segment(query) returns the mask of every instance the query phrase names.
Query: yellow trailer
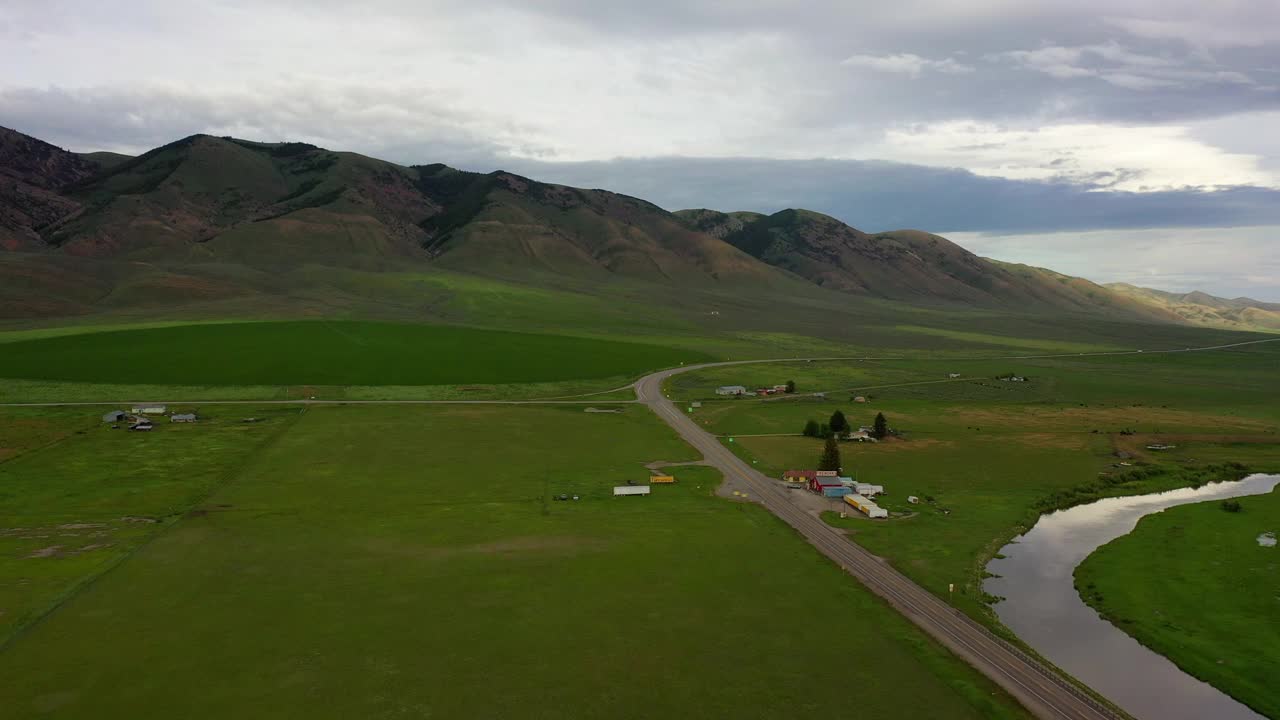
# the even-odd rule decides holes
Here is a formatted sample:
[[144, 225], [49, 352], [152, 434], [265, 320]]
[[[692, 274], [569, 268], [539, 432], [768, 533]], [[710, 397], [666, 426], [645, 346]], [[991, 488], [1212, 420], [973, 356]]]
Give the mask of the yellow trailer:
[[668, 475], [654, 475], [656, 476], [651, 476], [649, 480], [651, 484], [668, 484], [676, 482], [675, 477]]

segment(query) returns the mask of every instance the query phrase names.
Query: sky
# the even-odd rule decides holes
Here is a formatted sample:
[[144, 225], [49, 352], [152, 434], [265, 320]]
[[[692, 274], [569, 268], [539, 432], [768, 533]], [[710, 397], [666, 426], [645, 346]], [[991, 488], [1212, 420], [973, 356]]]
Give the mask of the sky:
[[266, 141], [298, 140], [409, 164], [442, 162], [472, 170], [508, 169], [541, 179], [638, 195], [670, 209], [701, 207], [771, 211], [798, 206], [826, 212], [866, 231], [914, 227], [941, 233], [982, 254], [1108, 281], [1280, 300], [1280, 0], [898, 0], [892, 3], [695, 0], [408, 1], [262, 0], [157, 1], [7, 0], [0, 11], [0, 123], [73, 150], [139, 152], [200, 131]]

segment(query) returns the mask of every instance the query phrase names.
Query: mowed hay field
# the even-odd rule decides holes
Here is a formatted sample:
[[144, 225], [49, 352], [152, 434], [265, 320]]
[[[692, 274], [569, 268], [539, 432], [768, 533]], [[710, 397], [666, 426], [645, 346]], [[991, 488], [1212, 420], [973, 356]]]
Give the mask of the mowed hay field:
[[[702, 467], [675, 467], [677, 485], [656, 487], [650, 497], [612, 498], [610, 487], [647, 476], [646, 462], [691, 460], [692, 451], [643, 407], [605, 415], [569, 406], [316, 406], [255, 450], [246, 445], [238, 468], [124, 560], [0, 649], [0, 693], [6, 717], [125, 718], [161, 711], [176, 717], [487, 717], [491, 718], [832, 717], [852, 713], [901, 718], [1023, 717], [1022, 711], [970, 668], [942, 650], [762, 509], [713, 497], [719, 474]], [[42, 504], [55, 507], [66, 495], [77, 509], [100, 504], [115, 516], [113, 483], [99, 482], [100, 503], [67, 472], [55, 472], [59, 457], [91, 439], [73, 434], [60, 444], [30, 451], [9, 462], [45, 462], [46, 476], [70, 490], [49, 489]], [[173, 473], [143, 469], [127, 482], [138, 498], [163, 489], [158, 480]], [[874, 672], [875, 683], [852, 693], [858, 670]], [[580, 495], [579, 501], [552, 500], [561, 493]], [[184, 438], [214, 429], [196, 424]], [[59, 558], [25, 558], [28, 567]]]
[[1280, 602], [1280, 548], [1260, 545], [1257, 538], [1264, 533], [1280, 534], [1280, 491], [1238, 499], [1240, 512], [1226, 512], [1219, 501], [1175, 507], [1142, 519], [1134, 531], [1098, 549], [1076, 569], [1076, 585], [1082, 597], [1114, 624], [1196, 676], [1220, 688], [1268, 717], [1280, 717], [1280, 624], [1277, 620], [1277, 606]]
[[712, 359], [703, 353], [645, 344], [559, 335], [522, 333], [450, 326], [358, 321], [291, 321], [281, 322], [219, 323], [94, 332], [19, 340], [0, 345], [0, 377], [45, 380], [152, 385], [435, 385], [469, 383], [534, 383], [636, 375], [653, 369]]
[[[776, 477], [786, 469], [815, 467], [823, 441], [799, 436], [807, 419], [825, 422], [840, 408], [854, 426], [870, 425], [879, 411], [902, 436], [880, 444], [841, 443], [844, 471], [890, 490], [880, 503], [896, 515], [887, 522], [873, 522], [859, 516], [837, 517], [843, 506], [832, 500], [828, 522], [848, 530], [853, 540], [885, 558], [918, 582], [976, 617], [992, 621], [980, 586], [985, 563], [1004, 543], [1033, 523], [1041, 512], [1107, 495], [1136, 494], [1173, 488], [1235, 471], [1220, 466], [1237, 462], [1257, 471], [1280, 471], [1280, 347], [1279, 343], [1217, 352], [987, 361], [797, 363], [779, 366], [743, 366], [741, 376], [719, 367], [709, 383], [700, 371], [677, 377], [671, 388], [673, 398], [703, 397], [708, 387], [744, 377], [754, 382], [796, 380], [800, 392], [829, 391], [826, 398], [707, 400], [690, 415], [764, 473]], [[1030, 379], [1024, 383], [1001, 382], [995, 376], [1019, 372]], [[1173, 443], [1178, 448], [1163, 453], [1145, 450], [1151, 443]], [[852, 394], [865, 394], [868, 404], [850, 402]], [[910, 494], [927, 500], [916, 506], [906, 502]]]

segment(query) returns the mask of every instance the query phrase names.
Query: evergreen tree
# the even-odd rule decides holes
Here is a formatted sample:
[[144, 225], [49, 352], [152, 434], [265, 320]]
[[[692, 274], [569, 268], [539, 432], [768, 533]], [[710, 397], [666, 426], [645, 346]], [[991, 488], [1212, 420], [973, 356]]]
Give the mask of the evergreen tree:
[[829, 423], [832, 432], [838, 434], [849, 431], [850, 427], [848, 422], [845, 416], [841, 410], [836, 410], [831, 417]]
[[818, 465], [818, 470], [829, 470], [840, 471], [840, 455], [837, 440], [833, 437], [829, 436], [826, 440], [824, 446]]
[[819, 433], [818, 437], [826, 438], [831, 437], [831, 431], [829, 425], [826, 423], [822, 423], [820, 426]]
[[873, 435], [878, 439], [882, 439], [887, 436], [888, 432], [887, 422], [883, 413], [878, 413], [873, 424]]
[[820, 426], [816, 420], [810, 419], [804, 427], [803, 435], [807, 437], [813, 437], [815, 438], [820, 436]]
[[786, 382], [785, 393], [792, 394], [796, 392], [796, 385], [794, 380], [790, 380]]

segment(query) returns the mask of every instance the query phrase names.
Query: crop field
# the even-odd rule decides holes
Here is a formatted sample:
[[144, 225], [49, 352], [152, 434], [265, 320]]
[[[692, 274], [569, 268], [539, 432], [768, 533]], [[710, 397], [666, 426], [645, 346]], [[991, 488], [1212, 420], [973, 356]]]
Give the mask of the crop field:
[[1239, 512], [1225, 512], [1218, 501], [1175, 507], [1141, 519], [1136, 530], [1096, 550], [1076, 571], [1077, 590], [1102, 615], [1147, 646], [1168, 657], [1186, 671], [1218, 687], [1268, 717], [1280, 717], [1280, 692], [1275, 679], [1280, 675], [1280, 628], [1275, 607], [1280, 596], [1280, 548], [1261, 546], [1256, 539], [1265, 532], [1280, 533], [1280, 491], [1264, 495], [1239, 498]]
[[6, 343], [0, 358], [0, 377], [126, 384], [175, 385], [429, 385], [470, 383], [533, 383], [632, 375], [657, 368], [711, 359], [699, 352], [608, 340], [485, 330], [471, 328], [354, 321], [299, 321], [293, 322], [205, 324], [65, 335]]
[[[857, 695], [859, 711], [880, 717], [1024, 717], [1015, 705], [974, 671], [939, 648], [762, 509], [713, 497], [719, 473], [702, 467], [674, 466], [678, 484], [656, 487], [650, 497], [612, 498], [610, 486], [646, 477], [646, 462], [691, 460], [691, 450], [646, 410], [636, 407], [617, 414], [591, 414], [570, 406], [319, 406], [256, 425], [161, 427], [145, 438], [98, 428], [0, 464], [0, 473], [45, 481], [4, 499], [5, 516], [39, 512], [84, 524], [136, 513], [167, 518], [130, 543], [128, 556], [63, 598], [55, 610], [0, 647], [0, 693], [8, 717], [136, 717], [144, 707], [191, 719], [241, 715], [321, 718], [427, 716], [447, 717], [632, 718], [688, 715], [751, 717], [839, 716], [851, 707], [848, 684], [813, 680], [813, 667], [875, 668], [874, 691]], [[19, 557], [1, 566], [7, 584], [64, 561], [76, 573], [73, 556]], [[167, 452], [111, 454], [114, 442], [168, 443]], [[127, 473], [82, 476], [89, 464], [129, 468]]]
[[[844, 471], [890, 490], [881, 504], [897, 514], [890, 522], [872, 522], [859, 517], [838, 518], [836, 502], [827, 521], [847, 529], [855, 541], [887, 559], [922, 585], [945, 597], [954, 582], [956, 606], [991, 621], [981, 590], [983, 566], [1005, 541], [1029, 526], [1043, 510], [1109, 495], [1142, 493], [1186, 485], [1229, 470], [1210, 468], [1236, 462], [1260, 471], [1280, 468], [1280, 348], [1264, 345], [1221, 352], [1004, 361], [821, 362], [720, 368], [675, 377], [669, 389], [675, 399], [702, 397], [715, 385], [796, 381], [800, 392], [829, 391], [826, 398], [707, 400], [691, 416], [764, 473], [777, 476], [785, 469], [814, 467], [823, 442], [799, 435], [807, 419], [825, 422], [840, 408], [853, 426], [870, 425], [879, 411], [902, 436], [877, 444], [842, 443]], [[866, 388], [867, 404], [852, 403], [850, 388]], [[1162, 453], [1145, 450], [1150, 443], [1174, 443], [1177, 448]], [[995, 379], [1009, 372], [1027, 376], [1024, 384]], [[917, 506], [906, 503], [909, 494], [926, 500]]]

